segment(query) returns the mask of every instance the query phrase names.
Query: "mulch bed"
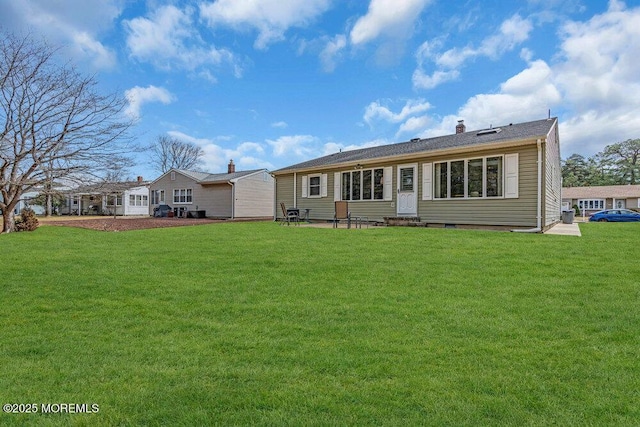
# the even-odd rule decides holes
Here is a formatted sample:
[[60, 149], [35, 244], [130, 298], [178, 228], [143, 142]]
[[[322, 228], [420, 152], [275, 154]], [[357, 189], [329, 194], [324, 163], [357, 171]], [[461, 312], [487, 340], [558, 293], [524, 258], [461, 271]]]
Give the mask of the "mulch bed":
[[166, 218], [127, 218], [119, 217], [114, 219], [113, 217], [104, 217], [106, 218], [81, 220], [80, 219], [68, 220], [61, 220], [41, 221], [40, 225], [64, 226], [106, 231], [122, 231], [157, 228], [185, 226], [225, 222], [224, 220], [202, 219]]

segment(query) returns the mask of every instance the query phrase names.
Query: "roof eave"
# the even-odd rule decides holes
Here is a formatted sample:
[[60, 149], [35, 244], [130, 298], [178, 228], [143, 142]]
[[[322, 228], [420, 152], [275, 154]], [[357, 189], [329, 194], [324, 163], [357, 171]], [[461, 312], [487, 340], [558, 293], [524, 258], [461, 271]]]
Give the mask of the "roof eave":
[[418, 156], [431, 156], [454, 155], [464, 153], [482, 151], [494, 149], [514, 147], [536, 144], [539, 139], [546, 143], [547, 135], [541, 135], [539, 136], [532, 136], [521, 139], [470, 145], [459, 147], [421, 151], [408, 154], [378, 157], [323, 165], [305, 168], [290, 168], [272, 172], [275, 175], [283, 175], [303, 171], [316, 171], [360, 165], [364, 163], [381, 163], [391, 161], [406, 161], [414, 159]]

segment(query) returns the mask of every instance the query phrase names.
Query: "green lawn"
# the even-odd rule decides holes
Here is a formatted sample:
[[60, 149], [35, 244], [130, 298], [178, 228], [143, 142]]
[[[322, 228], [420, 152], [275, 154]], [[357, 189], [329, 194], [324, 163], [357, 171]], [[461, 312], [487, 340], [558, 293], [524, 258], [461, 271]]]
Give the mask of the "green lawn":
[[638, 425], [640, 414], [640, 224], [581, 224], [583, 237], [553, 236], [465, 230], [400, 228], [358, 230], [281, 227], [272, 223], [230, 223], [201, 226], [111, 233], [60, 227], [42, 227], [35, 232], [0, 235], [0, 403], [54, 403], [99, 404], [98, 414], [0, 414], [0, 425], [425, 425]]

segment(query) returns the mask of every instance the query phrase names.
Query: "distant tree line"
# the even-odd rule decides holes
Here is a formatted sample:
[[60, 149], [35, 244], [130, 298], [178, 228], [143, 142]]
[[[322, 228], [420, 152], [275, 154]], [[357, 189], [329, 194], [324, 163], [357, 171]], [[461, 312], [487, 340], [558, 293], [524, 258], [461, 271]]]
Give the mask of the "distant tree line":
[[579, 154], [574, 154], [563, 160], [562, 165], [563, 187], [616, 185], [640, 184], [640, 139], [630, 139], [625, 141], [606, 146], [604, 150], [590, 157], [586, 158]]

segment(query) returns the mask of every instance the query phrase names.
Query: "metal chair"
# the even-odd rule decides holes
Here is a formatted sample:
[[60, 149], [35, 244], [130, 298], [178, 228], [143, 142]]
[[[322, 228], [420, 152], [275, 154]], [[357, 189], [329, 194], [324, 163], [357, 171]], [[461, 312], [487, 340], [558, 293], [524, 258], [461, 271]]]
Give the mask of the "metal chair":
[[334, 217], [333, 224], [333, 228], [337, 228], [340, 221], [343, 220], [347, 220], [347, 228], [351, 228], [351, 214], [348, 208], [348, 201], [336, 201], [335, 204]]
[[299, 225], [299, 210], [295, 209], [287, 209], [284, 203], [282, 201], [280, 204], [283, 215], [283, 217], [280, 223], [280, 225], [284, 225], [284, 224], [286, 220], [287, 225], [290, 225], [291, 221], [295, 223], [295, 225]]

